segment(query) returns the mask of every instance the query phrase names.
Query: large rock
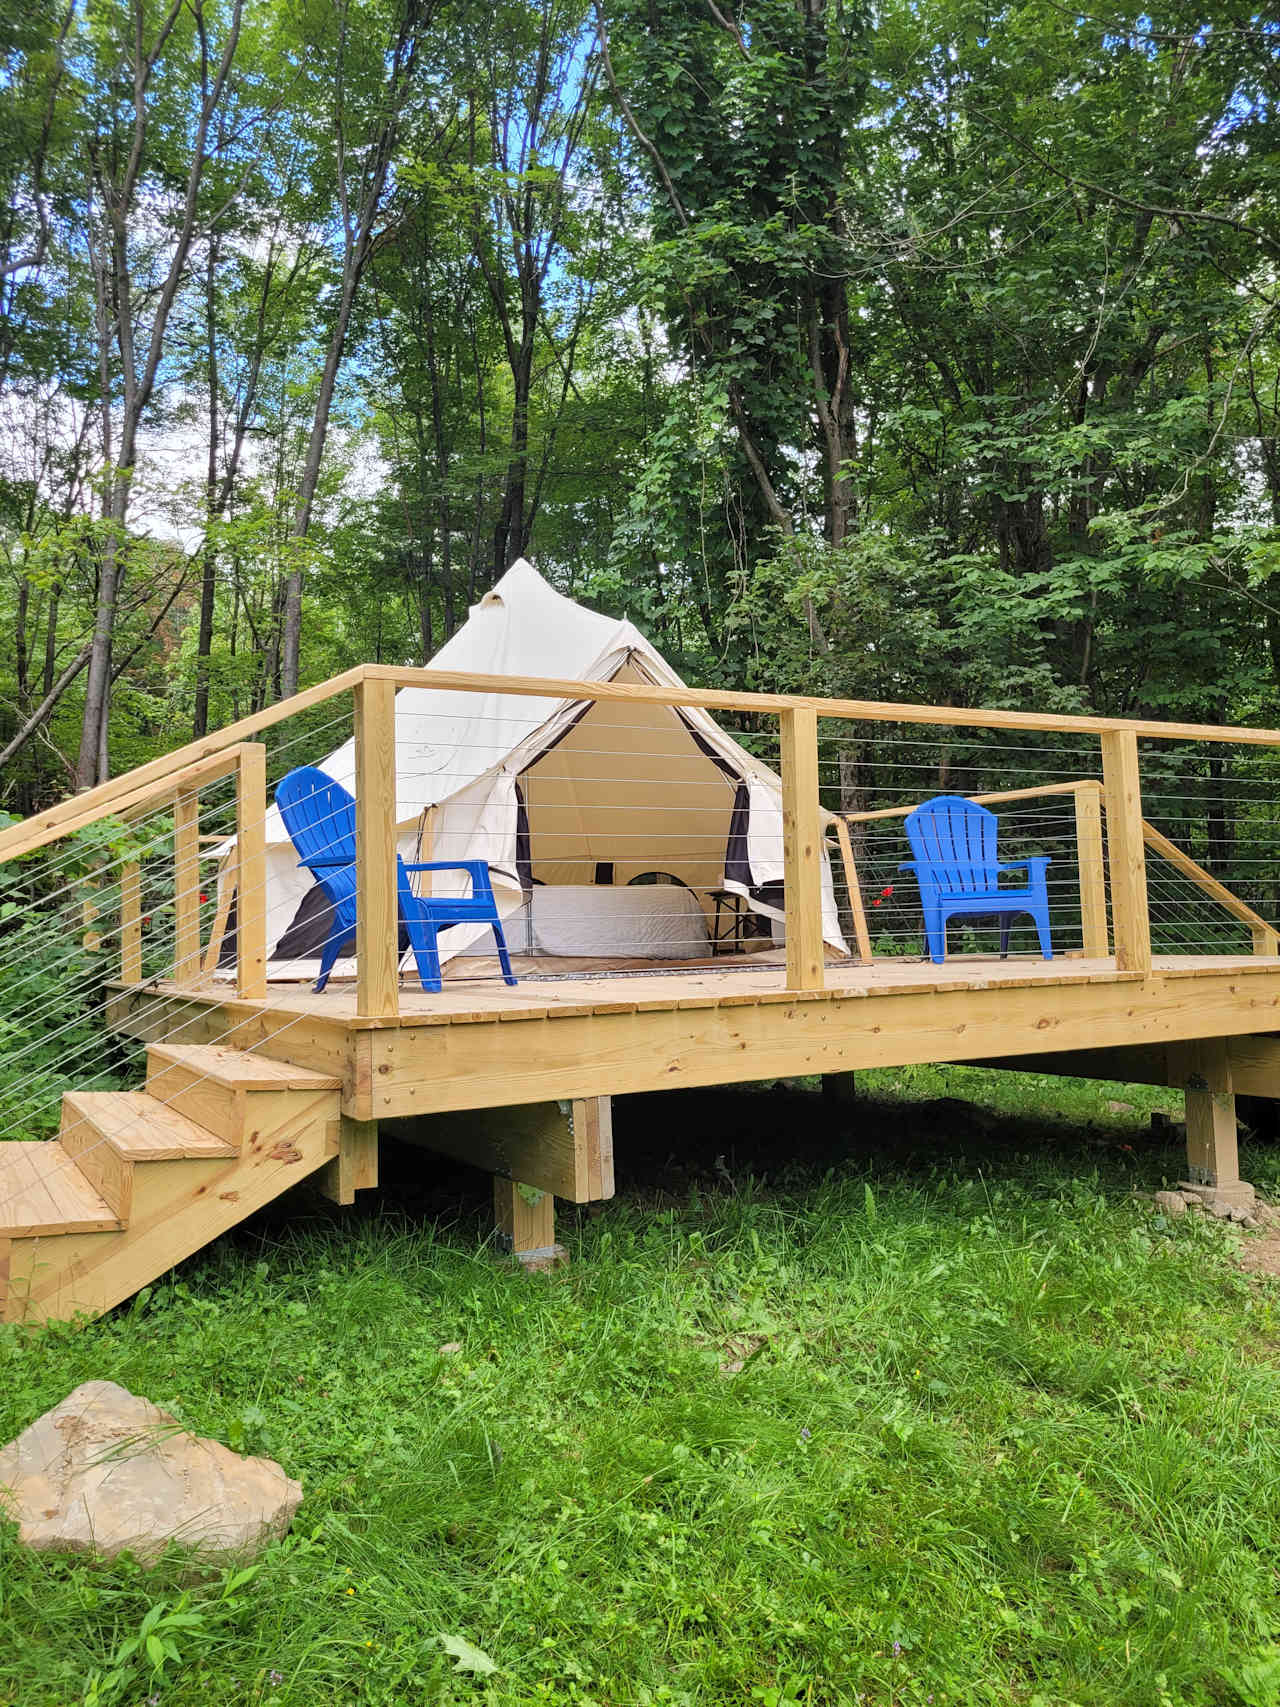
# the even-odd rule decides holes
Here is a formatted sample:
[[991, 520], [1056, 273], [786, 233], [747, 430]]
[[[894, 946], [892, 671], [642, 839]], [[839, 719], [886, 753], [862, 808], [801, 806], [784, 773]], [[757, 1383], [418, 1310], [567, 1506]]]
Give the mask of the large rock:
[[171, 1415], [111, 1381], [85, 1382], [0, 1451], [0, 1512], [19, 1522], [18, 1540], [38, 1550], [85, 1552], [108, 1558], [127, 1550], [143, 1562], [155, 1561], [171, 1541], [212, 1562], [246, 1557], [286, 1531], [302, 1499], [302, 1487], [270, 1459], [240, 1457], [221, 1443], [185, 1432]]
[[1188, 1206], [1181, 1193], [1176, 1191], [1162, 1190], [1154, 1193], [1154, 1204], [1157, 1210], [1170, 1217], [1178, 1217], [1186, 1214]]

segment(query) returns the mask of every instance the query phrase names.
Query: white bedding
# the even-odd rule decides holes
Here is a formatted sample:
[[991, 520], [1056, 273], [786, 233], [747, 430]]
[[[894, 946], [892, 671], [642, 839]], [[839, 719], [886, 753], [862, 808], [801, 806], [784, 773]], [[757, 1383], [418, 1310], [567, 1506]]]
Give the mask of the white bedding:
[[670, 960], [703, 959], [711, 953], [705, 914], [695, 894], [680, 885], [630, 886], [534, 886], [529, 903], [528, 953], [569, 957], [627, 957]]

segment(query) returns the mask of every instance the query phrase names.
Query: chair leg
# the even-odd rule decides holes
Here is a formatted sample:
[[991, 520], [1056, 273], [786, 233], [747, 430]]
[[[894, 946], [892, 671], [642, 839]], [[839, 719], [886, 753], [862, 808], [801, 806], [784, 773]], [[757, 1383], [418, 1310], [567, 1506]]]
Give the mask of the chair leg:
[[429, 993], [441, 993], [442, 983], [436, 926], [420, 916], [406, 918], [406, 923], [422, 989]]
[[1047, 909], [1037, 908], [1033, 915], [1035, 922], [1043, 958], [1048, 961], [1053, 959], [1049, 919]]
[[940, 908], [930, 908], [925, 910], [924, 916], [926, 937], [931, 960], [936, 964], [944, 964], [946, 956], [946, 921]]
[[1012, 919], [1012, 915], [1004, 914], [1002, 920], [1000, 935], [1000, 959], [1007, 959]]
[[1035, 903], [1030, 910], [1036, 926], [1040, 946], [1044, 960], [1053, 960], [1050, 929], [1050, 915], [1048, 893], [1043, 871], [1040, 872], [1041, 881], [1036, 885]]
[[518, 982], [512, 971], [506, 940], [500, 921], [495, 914], [492, 927], [501, 969], [505, 983], [510, 986], [515, 986]]
[[345, 939], [335, 932], [331, 932], [324, 942], [321, 953], [319, 973], [314, 989], [314, 993], [320, 993], [324, 990], [333, 967], [339, 955]]

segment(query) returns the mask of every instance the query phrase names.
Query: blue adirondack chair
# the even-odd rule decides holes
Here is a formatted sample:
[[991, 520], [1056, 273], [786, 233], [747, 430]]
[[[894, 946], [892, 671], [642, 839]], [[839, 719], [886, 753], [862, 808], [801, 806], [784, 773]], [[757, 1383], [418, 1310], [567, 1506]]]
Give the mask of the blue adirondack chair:
[[[356, 840], [355, 800], [347, 790], [317, 767], [293, 769], [277, 786], [275, 800], [302, 864], [312, 872], [332, 907], [332, 925], [322, 950], [316, 991], [321, 992], [340, 953], [355, 935], [357, 915]], [[407, 931], [424, 991], [439, 992], [442, 988], [437, 934], [440, 927], [466, 921], [487, 922], [492, 928], [505, 983], [516, 985], [487, 864], [484, 860], [407, 863], [396, 855], [399, 922]], [[470, 897], [419, 897], [411, 891], [409, 872], [466, 871], [472, 880]]]
[[[1044, 959], [1052, 959], [1046, 876], [1049, 856], [1035, 856], [1013, 864], [997, 860], [998, 819], [991, 811], [961, 796], [940, 795], [922, 804], [905, 819], [905, 828], [915, 859], [899, 868], [914, 873], [918, 882], [930, 955], [933, 962], [941, 965], [946, 959], [946, 927], [950, 918], [1001, 915], [1001, 955], [1007, 955], [1011, 918], [1023, 912], [1032, 915]], [[1022, 887], [1000, 887], [1000, 874], [1025, 870], [1028, 879]]]

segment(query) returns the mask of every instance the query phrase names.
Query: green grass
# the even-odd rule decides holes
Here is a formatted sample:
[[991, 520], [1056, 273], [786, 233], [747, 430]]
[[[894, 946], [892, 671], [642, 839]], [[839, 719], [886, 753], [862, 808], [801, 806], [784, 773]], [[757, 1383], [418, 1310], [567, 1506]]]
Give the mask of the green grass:
[[[102, 1321], [37, 1334], [0, 1329], [0, 1438], [8, 1438], [84, 1378], [116, 1379], [239, 1449], [274, 1455], [307, 1489], [294, 1529], [246, 1581], [29, 1555], [0, 1537], [0, 1701], [216, 1707], [233, 1704], [684, 1703], [1048, 1704], [1274, 1703], [1279, 1701], [1280, 1293], [1234, 1267], [1234, 1235], [1194, 1217], [1166, 1223], [1131, 1198], [1179, 1172], [1178, 1152], [1152, 1147], [1147, 1113], [1176, 1107], [1168, 1093], [971, 1072], [913, 1069], [868, 1076], [842, 1131], [818, 1096], [782, 1091], [639, 1099], [618, 1106], [622, 1193], [600, 1213], [561, 1216], [573, 1266], [550, 1280], [514, 1275], [483, 1247], [484, 1193], [478, 1178], [410, 1152], [389, 1156], [386, 1194], [344, 1216], [297, 1196]], [[441, 1634], [479, 1648], [498, 1670], [459, 1670]], [[1255, 1181], [1276, 1182], [1277, 1160], [1261, 1147], [1246, 1158]]]

